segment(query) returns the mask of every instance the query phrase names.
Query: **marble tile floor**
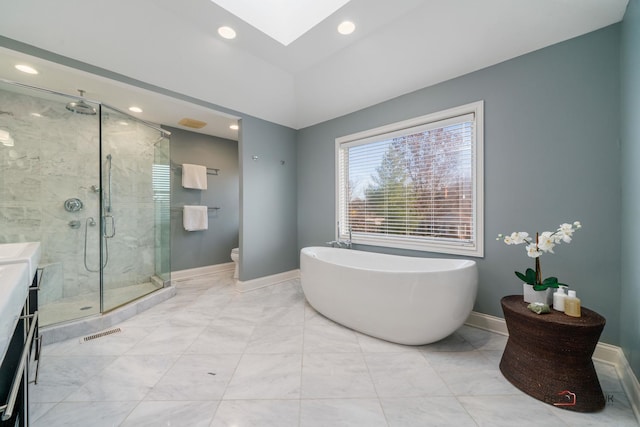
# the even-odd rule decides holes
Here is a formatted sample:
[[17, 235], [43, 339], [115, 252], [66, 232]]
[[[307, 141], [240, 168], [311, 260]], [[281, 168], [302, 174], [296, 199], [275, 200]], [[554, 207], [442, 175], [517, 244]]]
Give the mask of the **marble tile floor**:
[[[98, 291], [68, 298], [64, 298], [45, 304], [40, 307], [40, 318], [41, 326], [45, 326], [89, 316], [100, 313], [100, 299]], [[152, 282], [147, 282], [110, 289], [105, 290], [105, 306], [110, 307], [117, 307], [128, 302], [157, 290], [158, 286]]]
[[305, 301], [298, 279], [243, 294], [235, 293], [230, 272], [179, 282], [176, 296], [118, 325], [121, 332], [86, 342], [74, 339], [44, 346], [38, 385], [30, 385], [32, 427], [79, 426], [208, 426], [212, 427], [365, 426], [423, 426], [639, 426], [613, 367], [597, 362], [598, 375], [608, 400], [605, 410], [592, 414], [576, 413], [548, 406], [522, 393], [503, 378], [497, 366], [507, 339], [503, 336], [466, 326], [440, 342], [418, 348], [389, 343], [349, 330], [319, 315]]

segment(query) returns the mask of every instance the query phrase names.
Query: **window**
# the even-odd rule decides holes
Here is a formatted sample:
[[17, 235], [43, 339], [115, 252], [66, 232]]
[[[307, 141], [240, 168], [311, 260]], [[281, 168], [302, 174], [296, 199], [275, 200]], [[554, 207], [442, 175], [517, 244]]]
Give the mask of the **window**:
[[483, 257], [483, 101], [463, 106], [336, 139], [337, 207], [340, 239], [347, 239], [351, 230], [353, 243]]

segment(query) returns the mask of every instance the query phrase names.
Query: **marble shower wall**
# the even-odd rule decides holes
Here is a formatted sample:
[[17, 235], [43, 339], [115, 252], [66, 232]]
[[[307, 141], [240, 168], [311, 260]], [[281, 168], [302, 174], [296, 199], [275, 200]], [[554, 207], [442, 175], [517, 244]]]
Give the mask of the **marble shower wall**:
[[[42, 245], [42, 266], [46, 267], [41, 296], [42, 303], [84, 293], [97, 292], [99, 288], [99, 275], [86, 270], [84, 266], [84, 224], [90, 215], [99, 220], [99, 195], [90, 190], [91, 185], [99, 185], [98, 164], [99, 154], [98, 117], [75, 114], [66, 110], [64, 100], [53, 97], [46, 99], [0, 90], [0, 129], [10, 133], [14, 146], [0, 145], [0, 242], [40, 241]], [[80, 212], [68, 213], [63, 206], [65, 199], [76, 197], [83, 201], [84, 207]], [[89, 243], [98, 240], [99, 226], [89, 228]], [[87, 260], [90, 266], [97, 269], [100, 261], [95, 258], [96, 248]], [[69, 225], [71, 221], [77, 221], [80, 226], [74, 229]]]
[[[42, 304], [60, 299], [97, 292], [99, 288], [100, 195], [91, 188], [100, 186], [99, 116], [80, 115], [64, 109], [68, 99], [51, 95], [33, 96], [14, 92], [14, 88], [0, 85], [0, 136], [6, 135], [0, 142], [0, 242], [38, 241], [42, 243], [42, 264], [45, 268], [45, 279], [41, 293]], [[154, 272], [154, 214], [152, 180], [153, 143], [159, 136], [157, 131], [117, 113], [109, 112], [103, 117], [104, 155], [111, 153], [113, 157], [112, 182], [113, 213], [116, 224], [116, 237], [108, 239], [109, 261], [105, 273], [105, 285], [111, 288], [149, 281]], [[69, 198], [80, 198], [85, 207], [78, 212], [66, 212], [63, 202]], [[76, 221], [77, 228], [70, 227], [71, 221]], [[6, 133], [12, 136], [7, 140]]]

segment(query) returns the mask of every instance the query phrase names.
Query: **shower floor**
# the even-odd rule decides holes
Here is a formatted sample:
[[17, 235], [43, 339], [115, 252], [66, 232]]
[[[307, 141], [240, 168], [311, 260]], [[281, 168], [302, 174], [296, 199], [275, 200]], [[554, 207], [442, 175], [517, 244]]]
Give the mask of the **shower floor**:
[[[42, 305], [39, 308], [40, 326], [46, 326], [77, 319], [101, 313], [100, 312], [99, 292], [94, 292], [74, 297], [66, 298]], [[105, 306], [114, 308], [129, 302], [159, 289], [159, 286], [151, 282], [138, 284], [112, 289], [107, 289], [104, 294], [105, 302]]]

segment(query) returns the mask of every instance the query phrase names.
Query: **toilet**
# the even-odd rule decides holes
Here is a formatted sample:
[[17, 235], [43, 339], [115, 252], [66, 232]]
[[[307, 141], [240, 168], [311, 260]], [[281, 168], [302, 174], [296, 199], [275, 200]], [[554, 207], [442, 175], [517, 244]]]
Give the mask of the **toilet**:
[[234, 261], [235, 265], [235, 269], [233, 277], [234, 279], [238, 279], [239, 273], [239, 248], [233, 248], [230, 255], [231, 259]]

